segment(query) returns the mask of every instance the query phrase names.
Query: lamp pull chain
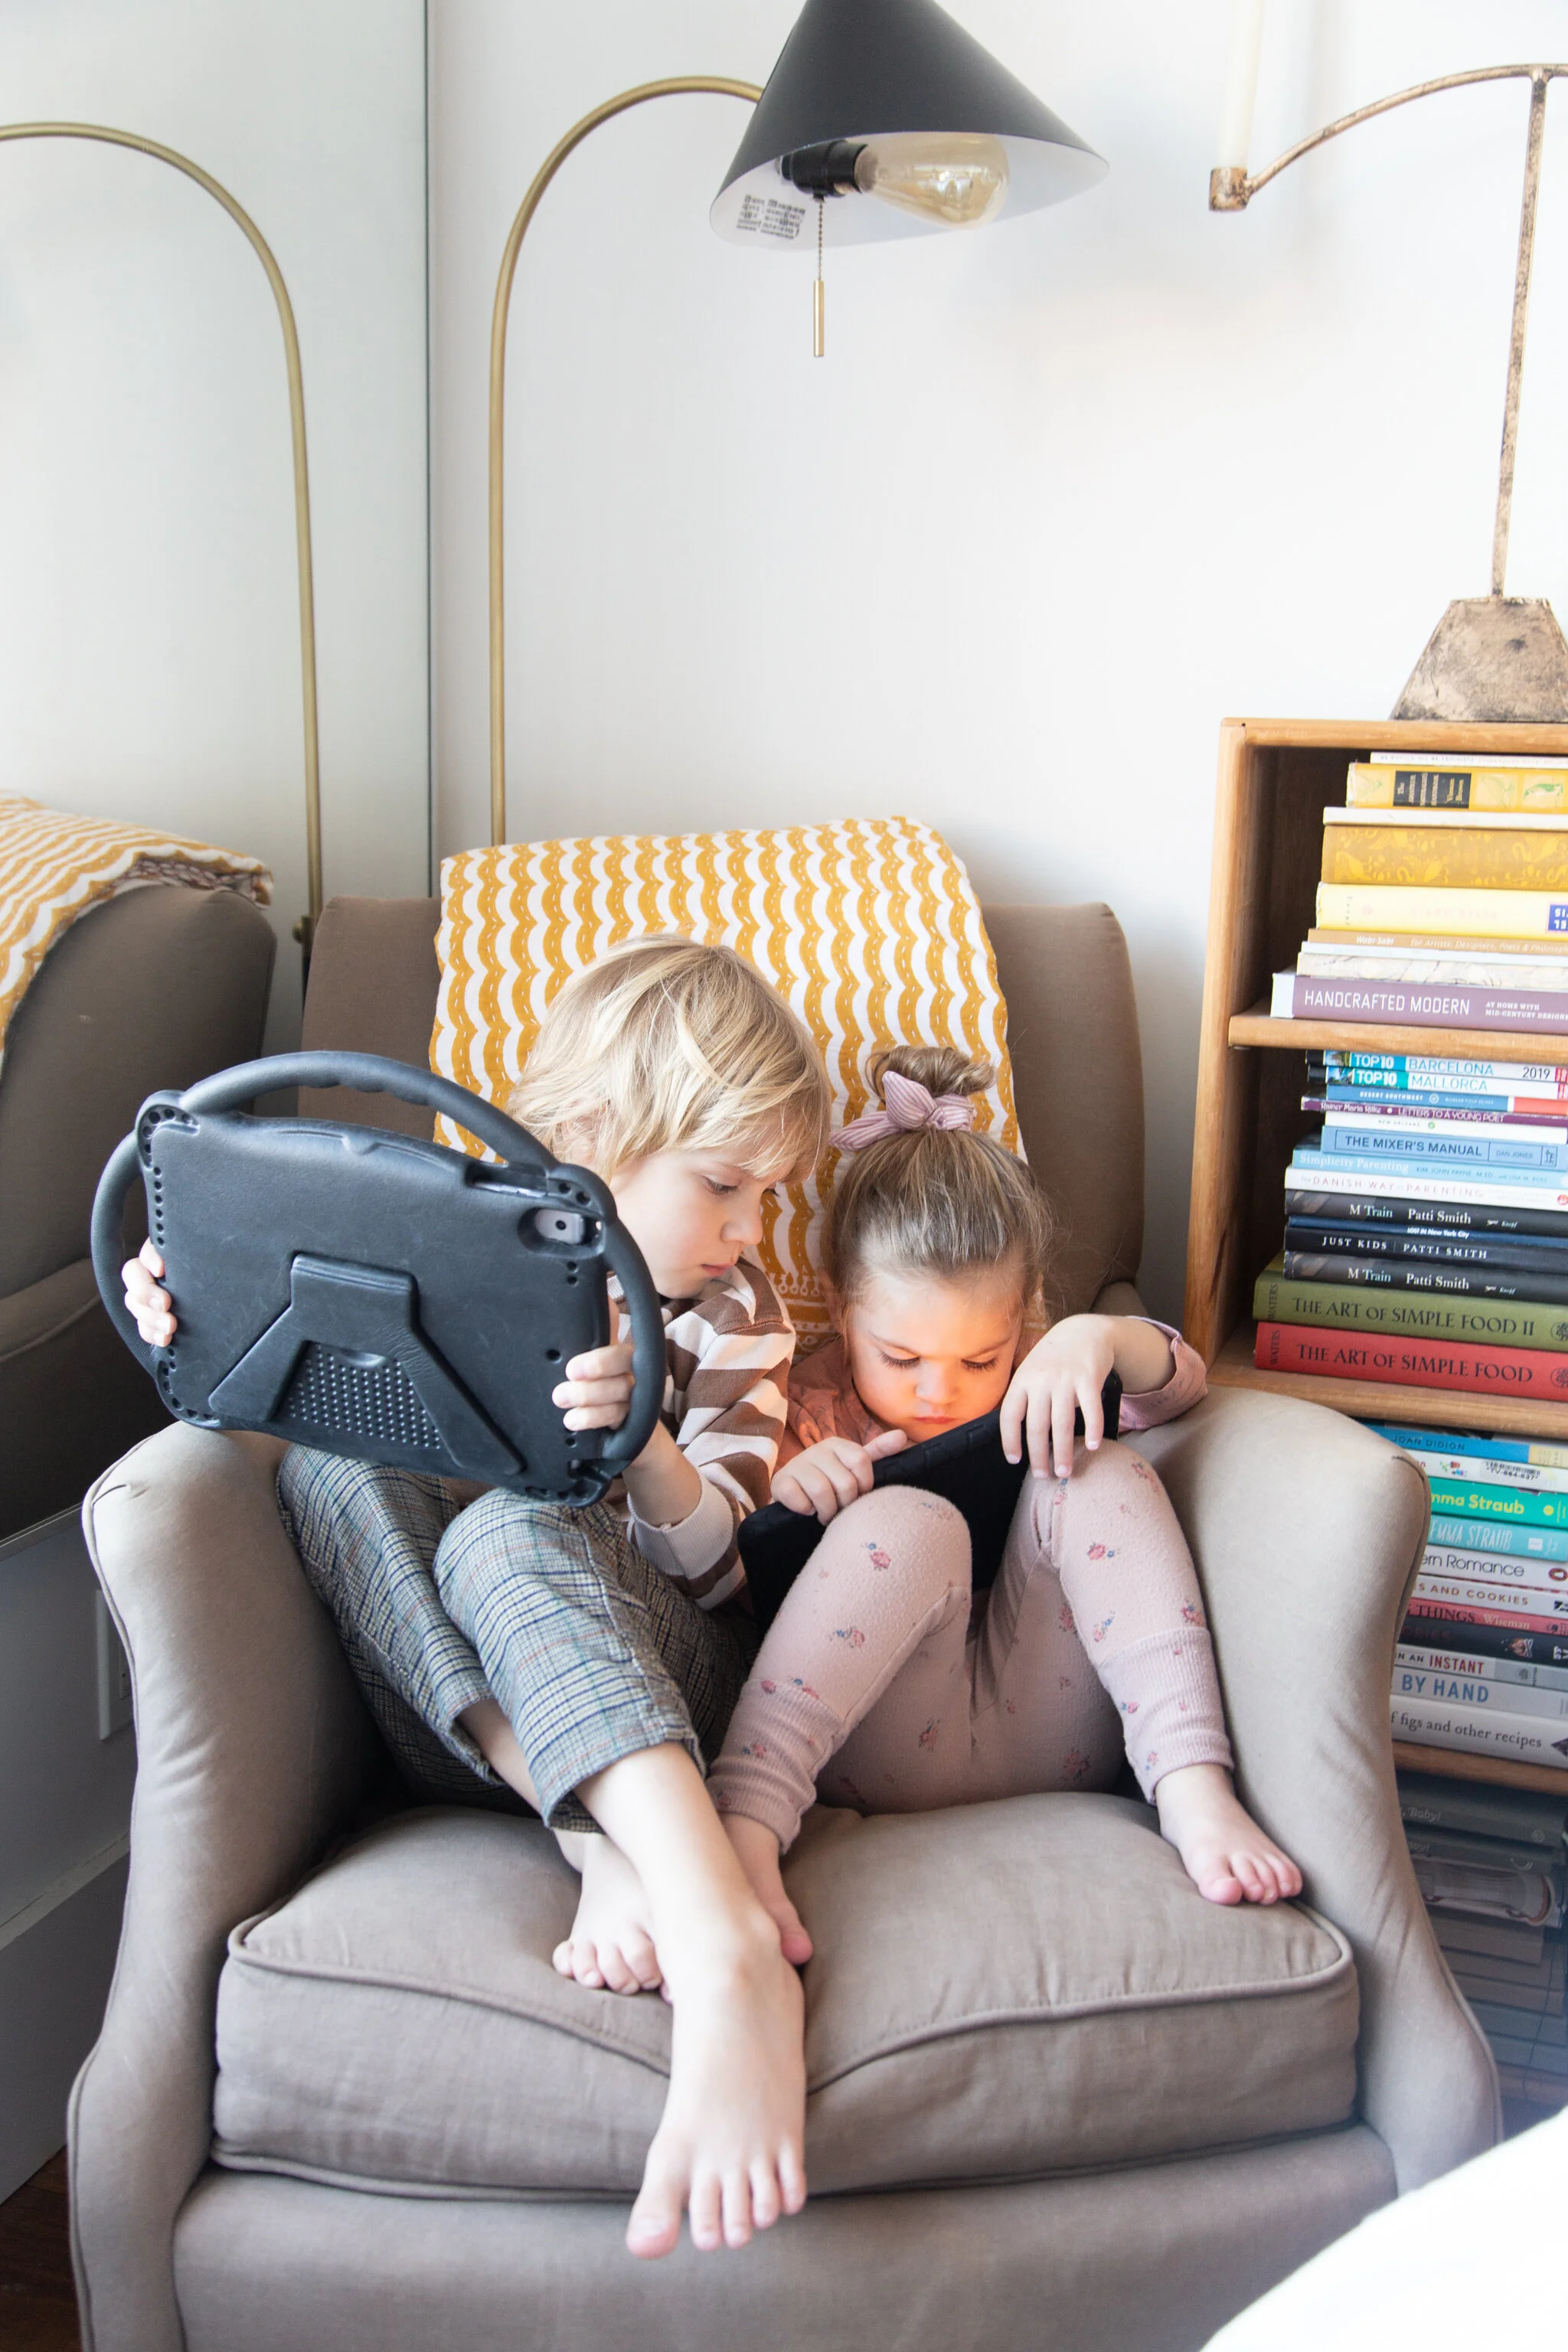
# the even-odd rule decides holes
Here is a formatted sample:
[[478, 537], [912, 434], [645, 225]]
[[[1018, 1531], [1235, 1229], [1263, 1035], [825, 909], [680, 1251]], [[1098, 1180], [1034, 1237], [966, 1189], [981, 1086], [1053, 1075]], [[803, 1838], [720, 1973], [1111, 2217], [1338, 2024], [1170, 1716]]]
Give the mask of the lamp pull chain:
[[820, 192], [816, 197], [817, 215], [817, 252], [816, 273], [814, 288], [814, 356], [819, 359], [825, 355], [825, 289], [823, 276], [824, 223], [825, 197]]

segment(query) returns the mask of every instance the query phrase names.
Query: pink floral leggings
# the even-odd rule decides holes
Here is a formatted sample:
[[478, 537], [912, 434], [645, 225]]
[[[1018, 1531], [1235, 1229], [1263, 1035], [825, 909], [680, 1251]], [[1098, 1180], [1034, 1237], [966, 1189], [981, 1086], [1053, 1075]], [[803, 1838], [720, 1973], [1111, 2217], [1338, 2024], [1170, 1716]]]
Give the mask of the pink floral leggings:
[[1213, 1655], [1192, 1558], [1160, 1479], [1133, 1450], [1113, 1442], [1080, 1458], [1071, 1477], [1026, 1480], [996, 1583], [972, 1604], [968, 1528], [952, 1504], [918, 1489], [889, 1487], [860, 1498], [832, 1521], [769, 1630], [738, 1704], [710, 1782], [717, 1807], [764, 1822], [787, 1851], [814, 1797], [868, 1812], [928, 1811], [1016, 1794], [1109, 1786], [1125, 1751], [1147, 1798], [1166, 1771], [1197, 1762], [1232, 1763]]

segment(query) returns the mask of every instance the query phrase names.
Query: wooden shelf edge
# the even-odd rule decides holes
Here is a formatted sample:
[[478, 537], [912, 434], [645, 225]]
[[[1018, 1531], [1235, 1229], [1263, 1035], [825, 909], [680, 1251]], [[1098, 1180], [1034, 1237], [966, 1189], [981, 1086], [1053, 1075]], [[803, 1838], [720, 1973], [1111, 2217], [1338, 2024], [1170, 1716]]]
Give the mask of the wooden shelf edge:
[[1356, 1418], [1440, 1429], [1448, 1428], [1568, 1442], [1568, 1407], [1469, 1392], [1259, 1370], [1253, 1360], [1256, 1326], [1247, 1319], [1232, 1333], [1207, 1369], [1212, 1387], [1251, 1389], [1319, 1404]]
[[1460, 723], [1435, 720], [1347, 719], [1232, 717], [1221, 720], [1222, 727], [1243, 729], [1247, 744], [1260, 747], [1354, 751], [1513, 752], [1561, 757], [1568, 753], [1568, 725], [1547, 723]]
[[1397, 1769], [1560, 1796], [1568, 1796], [1568, 1772], [1465, 1751], [1458, 1751], [1396, 1740], [1392, 1743], [1394, 1761]]
[[1226, 1037], [1230, 1046], [1416, 1055], [1455, 1059], [1518, 1061], [1568, 1067], [1568, 1034], [1427, 1027], [1275, 1018], [1268, 1012], [1268, 999], [1229, 1019]]

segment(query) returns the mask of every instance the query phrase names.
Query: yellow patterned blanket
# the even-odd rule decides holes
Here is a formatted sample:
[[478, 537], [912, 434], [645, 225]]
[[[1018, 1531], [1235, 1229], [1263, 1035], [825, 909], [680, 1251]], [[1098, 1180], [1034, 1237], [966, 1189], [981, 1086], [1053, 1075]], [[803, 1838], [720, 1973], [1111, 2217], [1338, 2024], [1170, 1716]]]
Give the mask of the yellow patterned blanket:
[[59, 936], [95, 905], [129, 888], [159, 882], [234, 889], [265, 905], [271, 899], [271, 875], [258, 859], [139, 827], [64, 813], [19, 796], [0, 794], [0, 1057], [9, 1024], [38, 968]]
[[[835, 1095], [836, 1126], [858, 1115], [868, 1104], [867, 1066], [876, 1050], [901, 1042], [959, 1044], [996, 1064], [997, 1084], [980, 1102], [979, 1124], [1019, 1150], [1002, 998], [980, 909], [963, 866], [942, 838], [925, 825], [894, 817], [769, 832], [583, 839], [503, 846], [464, 853], [443, 863], [439, 994], [430, 1056], [432, 1069], [503, 1105], [523, 1066], [543, 1009], [568, 977], [625, 938], [670, 931], [730, 946], [750, 960], [811, 1029], [823, 1050]], [[829, 1335], [815, 1234], [837, 1155], [771, 1205], [762, 1256], [807, 1349]], [[474, 1151], [479, 1145], [443, 1119], [437, 1139]]]

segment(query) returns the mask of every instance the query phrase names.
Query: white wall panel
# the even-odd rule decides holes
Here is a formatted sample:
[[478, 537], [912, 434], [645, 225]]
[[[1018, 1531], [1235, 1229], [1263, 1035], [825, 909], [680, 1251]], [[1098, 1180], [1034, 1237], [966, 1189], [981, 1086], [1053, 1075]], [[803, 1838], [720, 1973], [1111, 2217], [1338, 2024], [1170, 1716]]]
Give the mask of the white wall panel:
[[[511, 830], [519, 835], [910, 811], [944, 829], [988, 896], [1111, 902], [1127, 927], [1141, 993], [1150, 1115], [1150, 1295], [1169, 1311], [1180, 1302], [1217, 720], [1229, 710], [1384, 716], [1447, 600], [1486, 589], [1527, 98], [1522, 85], [1445, 97], [1366, 129], [1295, 171], [1237, 218], [1205, 210], [1232, 16], [1228, 0], [952, 0], [960, 20], [1111, 161], [1110, 180], [1078, 202], [977, 235], [850, 251], [829, 260], [827, 360], [810, 357], [809, 258], [738, 252], [710, 234], [706, 209], [741, 132], [742, 109], [712, 97], [658, 102], [597, 132], [546, 196], [520, 267], [510, 385]], [[763, 80], [795, 14], [795, 0], [616, 0], [565, 11], [539, 0], [432, 0], [431, 36], [434, 559], [438, 835], [446, 850], [487, 836], [485, 392], [490, 301], [506, 228], [538, 160], [589, 105], [643, 78], [703, 70]], [[1462, 65], [1560, 52], [1563, 12], [1543, 0], [1271, 0], [1254, 159], [1363, 100]], [[1552, 423], [1568, 392], [1568, 91], [1557, 90], [1549, 124], [1510, 586], [1568, 603], [1568, 456]]]

